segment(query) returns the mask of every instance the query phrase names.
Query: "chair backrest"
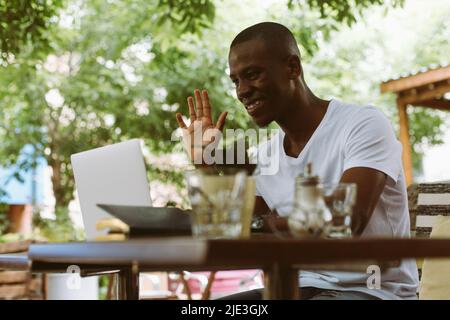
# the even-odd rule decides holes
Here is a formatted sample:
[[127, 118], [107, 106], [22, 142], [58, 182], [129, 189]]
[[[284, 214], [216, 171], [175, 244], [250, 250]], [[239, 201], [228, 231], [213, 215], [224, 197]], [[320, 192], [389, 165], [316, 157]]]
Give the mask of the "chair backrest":
[[427, 183], [411, 185], [408, 189], [409, 206], [411, 225], [411, 236], [419, 238], [428, 238], [430, 234], [435, 221], [438, 215], [446, 216], [450, 216], [450, 182], [448, 183]]
[[[432, 183], [411, 185], [408, 189], [408, 195], [411, 226], [411, 236], [419, 238], [429, 238], [438, 216], [450, 216], [450, 182], [448, 183]], [[445, 269], [448, 264], [447, 260], [434, 261], [420, 258], [416, 259], [420, 280], [420, 284], [417, 293], [418, 299], [428, 299], [432, 297], [440, 299], [446, 299], [449, 297], [447, 288], [448, 279], [444, 273], [435, 271]]]

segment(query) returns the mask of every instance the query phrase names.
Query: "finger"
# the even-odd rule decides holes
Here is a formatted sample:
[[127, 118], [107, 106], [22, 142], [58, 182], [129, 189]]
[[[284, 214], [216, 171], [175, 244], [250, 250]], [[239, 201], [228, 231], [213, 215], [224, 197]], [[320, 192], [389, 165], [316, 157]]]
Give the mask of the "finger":
[[200, 90], [196, 89], [194, 92], [196, 100], [197, 113], [197, 117], [200, 118], [203, 116], [203, 107], [202, 98], [200, 92]]
[[182, 120], [182, 116], [181, 113], [177, 113], [176, 115], [176, 119], [178, 124], [180, 128], [184, 129], [188, 128], [187, 127], [183, 119]]
[[225, 124], [225, 120], [227, 116], [228, 112], [222, 112], [219, 117], [217, 122], [216, 127], [218, 129], [221, 131], [223, 130]]
[[211, 111], [211, 107], [208, 94], [206, 90], [204, 90], [202, 91], [203, 99], [203, 108], [204, 116], [210, 119], [212, 119]]
[[190, 95], [187, 99], [189, 109], [189, 113], [191, 122], [195, 121], [196, 119], [196, 114], [194, 105], [194, 101], [192, 97]]

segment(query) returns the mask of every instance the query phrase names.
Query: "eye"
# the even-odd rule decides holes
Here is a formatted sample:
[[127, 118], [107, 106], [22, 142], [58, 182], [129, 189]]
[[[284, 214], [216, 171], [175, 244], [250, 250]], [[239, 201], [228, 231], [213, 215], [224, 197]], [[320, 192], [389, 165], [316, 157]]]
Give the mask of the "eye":
[[234, 85], [237, 87], [239, 83], [238, 79], [231, 79]]
[[254, 70], [247, 72], [246, 77], [247, 75], [247, 79], [252, 80], [254, 80], [258, 78], [260, 73], [257, 71]]

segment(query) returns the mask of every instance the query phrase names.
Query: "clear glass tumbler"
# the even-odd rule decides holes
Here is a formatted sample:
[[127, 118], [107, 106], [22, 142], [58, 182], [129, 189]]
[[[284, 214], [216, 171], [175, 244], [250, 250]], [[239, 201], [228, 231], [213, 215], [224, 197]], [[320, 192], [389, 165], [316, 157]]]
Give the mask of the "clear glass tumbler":
[[327, 232], [329, 238], [340, 238], [351, 237], [352, 234], [351, 229], [351, 219], [354, 205], [356, 201], [357, 187], [355, 183], [340, 183], [323, 183], [319, 185], [324, 202], [332, 216], [331, 222], [329, 224]]
[[211, 239], [218, 238], [240, 238], [242, 230], [242, 222], [241, 215], [244, 204], [244, 195], [247, 176], [246, 171], [241, 171], [235, 174], [229, 175], [217, 175], [205, 173], [200, 170], [193, 170], [185, 174], [188, 189], [188, 193], [192, 208], [191, 222], [192, 226], [192, 233], [194, 237]]

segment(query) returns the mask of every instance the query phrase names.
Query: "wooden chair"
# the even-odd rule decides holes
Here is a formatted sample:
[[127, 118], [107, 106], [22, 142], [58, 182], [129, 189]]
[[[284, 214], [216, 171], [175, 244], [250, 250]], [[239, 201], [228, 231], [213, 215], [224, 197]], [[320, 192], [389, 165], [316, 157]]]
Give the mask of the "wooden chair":
[[411, 236], [419, 238], [428, 238], [431, 232], [433, 226], [438, 215], [446, 216], [450, 216], [450, 182], [446, 183], [424, 183], [411, 185], [408, 189], [409, 210], [411, 221]]
[[[411, 224], [411, 236], [418, 238], [428, 238], [438, 217], [439, 216], [450, 217], [450, 182], [446, 183], [424, 183], [411, 185], [408, 189], [409, 208]], [[417, 263], [421, 286], [423, 282], [428, 280], [422, 277], [422, 270], [424, 259], [417, 259]]]

